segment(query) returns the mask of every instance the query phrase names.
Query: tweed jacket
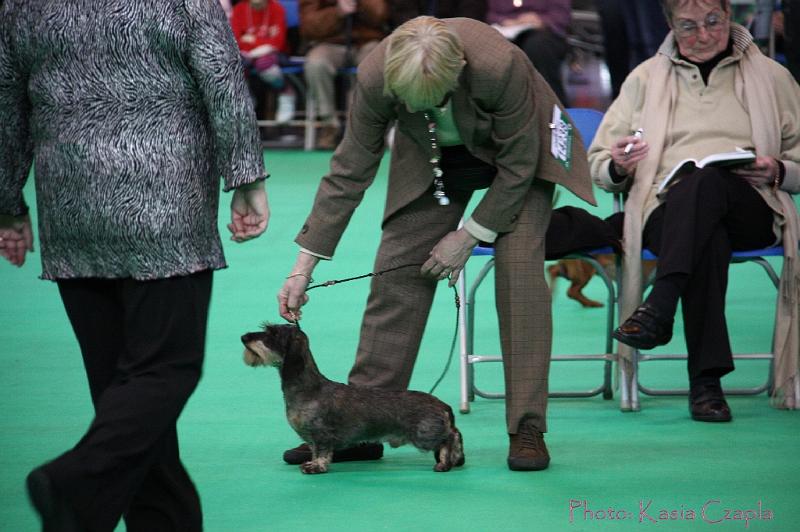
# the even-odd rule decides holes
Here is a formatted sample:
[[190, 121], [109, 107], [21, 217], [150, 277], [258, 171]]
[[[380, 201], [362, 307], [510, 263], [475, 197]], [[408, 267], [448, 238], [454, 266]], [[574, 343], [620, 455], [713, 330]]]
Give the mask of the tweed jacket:
[[[472, 214], [474, 222], [498, 233], [513, 231], [527, 192], [534, 178], [561, 184], [586, 201], [595, 204], [584, 147], [576, 129], [572, 148], [570, 169], [566, 168], [550, 154], [551, 131], [549, 127], [554, 105], [561, 105], [552, 91], [521, 50], [507, 41], [493, 28], [471, 18], [443, 19], [458, 33], [464, 45], [466, 64], [451, 99], [454, 119], [465, 146], [475, 157], [496, 167], [498, 174]], [[360, 63], [345, 136], [332, 157], [330, 172], [321, 181], [312, 211], [295, 240], [299, 245], [319, 255], [332, 256], [349, 219], [374, 177], [383, 156], [385, 133], [394, 122], [397, 127], [391, 153], [388, 190], [383, 220], [430, 190], [433, 181], [431, 160], [433, 152], [423, 112], [409, 113], [400, 101], [384, 92], [383, 73], [386, 44], [385, 40]]]
[[0, 214], [19, 215], [25, 211], [22, 190], [34, 162], [40, 244], [44, 279], [96, 277], [150, 279], [174, 276], [225, 266], [217, 224], [220, 176], [227, 190], [265, 177], [254, 112], [242, 72], [238, 49], [220, 3], [207, 0], [107, 0], [101, 3], [78, 0], [6, 0], [0, 7]]

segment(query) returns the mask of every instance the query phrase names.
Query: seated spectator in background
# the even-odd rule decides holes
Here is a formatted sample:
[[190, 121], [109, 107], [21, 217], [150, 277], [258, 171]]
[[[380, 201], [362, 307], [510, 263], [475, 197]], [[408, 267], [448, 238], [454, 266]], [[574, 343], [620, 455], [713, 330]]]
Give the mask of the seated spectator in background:
[[[730, 0], [664, 0], [664, 10], [671, 31], [655, 56], [635, 68], [624, 83], [619, 96], [609, 107], [588, 153], [593, 178], [602, 187], [612, 191], [628, 190], [624, 219], [624, 263], [620, 315], [627, 318], [613, 335], [625, 345], [647, 350], [671, 340], [674, 315], [681, 300], [688, 359], [690, 416], [697, 421], [729, 421], [732, 417], [719, 380], [734, 368], [724, 309], [731, 251], [764, 247], [784, 241], [788, 257], [796, 257], [799, 216], [790, 195], [800, 190], [800, 89], [787, 70], [762, 54], [745, 28], [731, 21]], [[775, 331], [775, 400], [780, 406], [797, 407], [796, 388], [798, 376], [798, 260], [790, 260], [782, 272]], [[657, 187], [673, 166], [685, 159], [732, 151], [737, 147], [754, 147], [755, 161], [737, 168], [710, 168], [690, 170], [664, 194], [657, 195]], [[641, 250], [644, 246], [658, 254], [658, 275], [650, 293], [642, 304]], [[645, 131], [641, 140], [631, 134], [640, 127]], [[622, 356], [631, 352], [622, 345]]]
[[389, 7], [390, 27], [394, 29], [410, 19], [423, 15], [433, 16], [439, 18], [464, 17], [484, 21], [486, 14], [486, 0], [389, 0]]
[[570, 0], [488, 0], [486, 22], [496, 27], [507, 38], [519, 46], [526, 54], [536, 68], [550, 85], [563, 104], [568, 105], [567, 99], [562, 80], [561, 68], [568, 50], [566, 35], [571, 18], [571, 7]]
[[[266, 118], [263, 108], [263, 103], [265, 90], [279, 91], [284, 89], [284, 81], [280, 66], [280, 55], [288, 50], [286, 37], [287, 33], [285, 10], [278, 0], [247, 0], [238, 3], [233, 7], [231, 25], [242, 56], [250, 87], [254, 97], [259, 118]], [[280, 94], [278, 107], [282, 112], [275, 117], [283, 123], [292, 119], [294, 95], [288, 87]]]
[[659, 0], [597, 0], [597, 7], [601, 20], [605, 58], [611, 80], [613, 99], [618, 96], [621, 85], [630, 71], [642, 62], [655, 54], [669, 30], [661, 8]]
[[300, 0], [300, 35], [312, 46], [306, 56], [305, 75], [307, 86], [316, 104], [317, 117], [323, 125], [317, 137], [317, 149], [334, 149], [338, 142], [340, 129], [336, 111], [335, 78], [338, 70], [346, 66], [356, 66], [375, 47], [386, 34], [385, 30], [388, 18], [388, 8], [385, 0]]

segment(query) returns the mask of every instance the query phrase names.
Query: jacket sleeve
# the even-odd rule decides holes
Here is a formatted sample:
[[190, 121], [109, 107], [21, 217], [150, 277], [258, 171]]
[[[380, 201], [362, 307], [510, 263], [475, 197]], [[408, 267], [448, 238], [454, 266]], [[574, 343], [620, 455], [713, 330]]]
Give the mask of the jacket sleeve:
[[28, 211], [23, 198], [22, 190], [27, 180], [33, 159], [33, 152], [28, 119], [31, 107], [27, 95], [28, 74], [15, 46], [14, 38], [17, 34], [15, 24], [20, 11], [14, 12], [15, 1], [7, 1], [4, 5], [0, 5], [0, 215], [20, 216]]
[[208, 114], [215, 150], [214, 157], [216, 173], [224, 178], [224, 191], [265, 178], [262, 153], [253, 105], [242, 72], [239, 51], [224, 13], [217, 2], [212, 3], [202, 0], [185, 0], [189, 19], [189, 40], [187, 53], [190, 72], [197, 84]]
[[793, 194], [800, 194], [800, 111], [800, 86], [786, 69], [780, 68], [776, 76], [778, 108], [780, 109], [781, 131], [781, 152], [780, 156], [786, 171], [781, 189]]
[[337, 10], [336, 1], [330, 4], [317, 0], [300, 0], [300, 31], [303, 38], [310, 41], [322, 40], [337, 36], [343, 32], [343, 19], [339, 14]]
[[512, 227], [521, 208], [532, 183], [541, 155], [538, 120], [549, 120], [548, 110], [538, 110], [535, 96], [533, 72], [523, 51], [513, 48], [510, 59], [496, 81], [497, 97], [486, 110], [492, 115], [492, 139], [498, 150], [494, 164], [497, 169], [497, 174], [493, 182], [472, 213], [472, 217], [479, 225], [496, 232], [506, 232]]
[[647, 64], [642, 64], [631, 73], [621, 87], [619, 96], [614, 100], [605, 113], [602, 121], [588, 150], [588, 157], [592, 178], [596, 185], [609, 192], [623, 192], [630, 186], [633, 174], [621, 181], [615, 182], [611, 179], [609, 168], [612, 162], [611, 157], [611, 149], [614, 143], [622, 137], [630, 135], [638, 126], [644, 99], [644, 94], [647, 83]]
[[386, 0], [359, 0], [356, 15], [360, 22], [369, 27], [380, 28], [387, 22], [389, 10]]
[[344, 137], [332, 157], [329, 172], [320, 182], [312, 210], [295, 240], [301, 247], [321, 256], [332, 257], [353, 213], [362, 200], [366, 189], [372, 184], [384, 152], [384, 137], [394, 114], [377, 87], [367, 88], [360, 81], [363, 72], [359, 72], [359, 80], [355, 87]]

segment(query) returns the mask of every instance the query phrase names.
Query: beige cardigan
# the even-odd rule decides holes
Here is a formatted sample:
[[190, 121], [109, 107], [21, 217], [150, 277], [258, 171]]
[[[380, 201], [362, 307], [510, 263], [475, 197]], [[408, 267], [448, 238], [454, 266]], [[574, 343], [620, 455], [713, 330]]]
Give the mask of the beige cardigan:
[[[636, 68], [627, 79], [619, 97], [609, 109], [589, 150], [590, 166], [595, 183], [609, 191], [630, 190], [625, 206], [624, 247], [620, 317], [627, 318], [642, 301], [641, 234], [647, 217], [657, 204], [651, 190], [664, 176], [660, 169], [663, 151], [668, 148], [675, 104], [682, 91], [678, 70], [682, 63], [677, 57], [677, 48], [670, 32], [655, 56]], [[784, 242], [798, 242], [800, 220], [789, 193], [800, 192], [800, 89], [787, 70], [759, 52], [745, 28], [732, 23], [733, 53], [731, 59], [723, 61], [714, 69], [735, 68], [733, 89], [736, 98], [749, 115], [753, 143], [759, 155], [770, 155], [783, 161], [787, 175], [781, 190], [776, 192], [769, 187], [756, 188], [775, 213], [776, 236]], [[798, 376], [798, 357], [800, 353], [798, 275], [797, 244], [785, 246], [785, 263], [781, 278], [774, 335], [775, 355], [775, 405], [795, 409], [800, 403], [800, 380]], [[639, 165], [633, 177], [621, 183], [612, 183], [609, 173], [611, 144], [637, 127], [643, 127], [650, 147], [648, 157]], [[723, 116], [698, 116], [696, 127], [701, 128], [713, 121], [726, 120]], [[619, 344], [619, 354], [631, 360], [632, 348]]]

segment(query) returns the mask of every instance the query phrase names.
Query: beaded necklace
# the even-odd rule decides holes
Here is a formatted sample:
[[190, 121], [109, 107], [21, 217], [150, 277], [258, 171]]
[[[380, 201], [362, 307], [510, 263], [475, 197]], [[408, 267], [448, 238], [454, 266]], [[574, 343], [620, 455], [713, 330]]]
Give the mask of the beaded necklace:
[[[443, 172], [439, 164], [441, 160], [441, 151], [439, 145], [437, 134], [437, 125], [430, 113], [426, 111], [424, 117], [427, 123], [429, 138], [433, 155], [430, 161], [432, 167], [434, 190], [433, 195], [441, 206], [445, 206], [449, 205], [450, 201], [445, 192], [444, 184], [442, 178]], [[441, 114], [446, 113], [446, 106], [438, 109]]]

